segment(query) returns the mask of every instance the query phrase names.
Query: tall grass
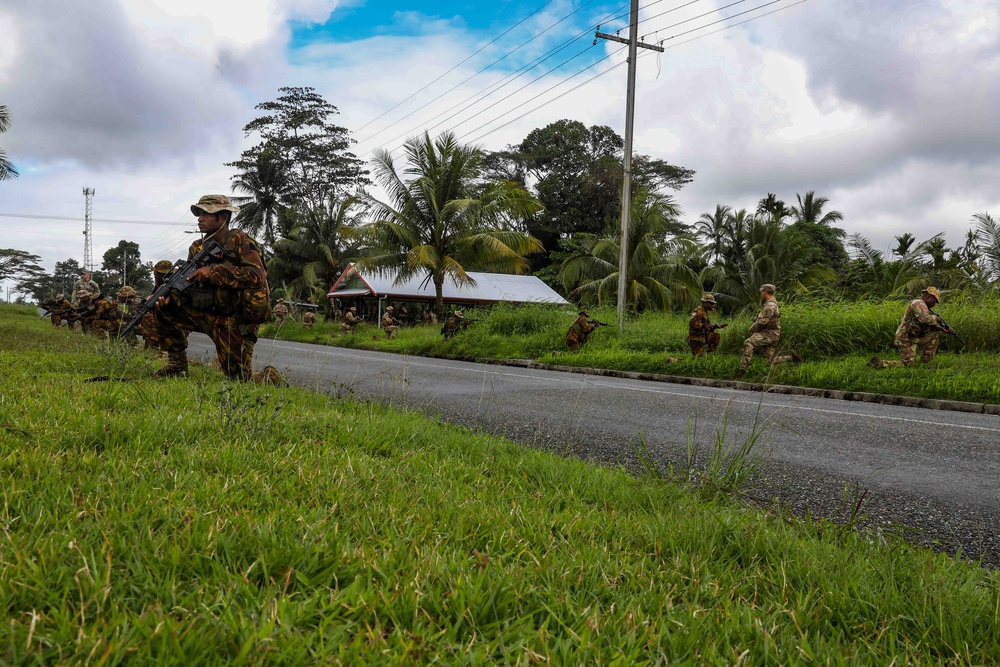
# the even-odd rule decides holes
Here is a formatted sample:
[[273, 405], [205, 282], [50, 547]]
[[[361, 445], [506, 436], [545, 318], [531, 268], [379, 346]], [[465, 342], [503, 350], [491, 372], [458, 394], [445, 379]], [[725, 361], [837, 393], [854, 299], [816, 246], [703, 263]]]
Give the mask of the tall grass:
[[[226, 384], [218, 371], [194, 366], [191, 380], [151, 380], [152, 362], [141, 355], [122, 370], [91, 340], [0, 310], [0, 613], [0, 662], [7, 664], [595, 664], [995, 664], [1000, 658], [1000, 580], [995, 574], [940, 554], [846, 534], [740, 507], [721, 496], [710, 502], [686, 488], [554, 456], [375, 404], [362, 404], [292, 389]], [[134, 382], [82, 382], [116, 370]]]

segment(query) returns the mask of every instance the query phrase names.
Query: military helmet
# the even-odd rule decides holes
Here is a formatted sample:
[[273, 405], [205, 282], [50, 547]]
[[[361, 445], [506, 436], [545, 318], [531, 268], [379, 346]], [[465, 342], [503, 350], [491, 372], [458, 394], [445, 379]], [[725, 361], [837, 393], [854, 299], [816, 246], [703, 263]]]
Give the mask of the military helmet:
[[136, 292], [134, 288], [129, 285], [124, 286], [118, 291], [117, 296], [120, 298], [131, 298], [136, 296]]
[[931, 286], [927, 286], [921, 293], [926, 294], [933, 296], [938, 302], [942, 302], [942, 298], [940, 292], [937, 287]]
[[776, 294], [776, 289], [775, 285], [769, 283], [767, 284], [763, 284], [760, 288], [760, 292], [767, 292], [772, 294]]
[[238, 207], [233, 206], [230, 200], [226, 195], [217, 194], [203, 195], [196, 204], [191, 205], [190, 209], [193, 215], [198, 216], [202, 210], [204, 213], [214, 214], [222, 210], [230, 211], [235, 213], [239, 211]]
[[153, 270], [155, 273], [162, 274], [166, 274], [170, 272], [173, 268], [173, 263], [168, 260], [160, 260], [154, 265]]
[[701, 303], [706, 303], [717, 304], [716, 300], [713, 294], [709, 293], [704, 293], [701, 299]]
[[284, 303], [285, 300], [282, 298], [280, 298], [276, 301], [279, 303]]

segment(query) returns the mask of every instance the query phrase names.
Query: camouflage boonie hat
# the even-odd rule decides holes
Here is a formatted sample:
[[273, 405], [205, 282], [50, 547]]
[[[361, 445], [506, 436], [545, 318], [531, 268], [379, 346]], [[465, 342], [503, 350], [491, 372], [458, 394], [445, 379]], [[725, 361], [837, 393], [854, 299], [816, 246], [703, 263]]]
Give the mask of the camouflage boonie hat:
[[454, 314], [455, 317], [462, 318], [463, 316], [462, 311], [458, 310], [456, 310]]
[[772, 284], [763, 284], [760, 288], [760, 292], [768, 292], [772, 294], [776, 293], [776, 287]]
[[232, 205], [231, 201], [227, 196], [219, 194], [203, 195], [196, 204], [191, 205], [191, 211], [193, 215], [198, 216], [200, 211], [212, 214], [225, 210], [233, 212], [238, 212], [239, 208]]
[[393, 306], [389, 306], [386, 308], [386, 312], [393, 311], [394, 309], [394, 307]]
[[941, 303], [942, 299], [939, 289], [933, 286], [929, 286], [922, 291], [922, 293], [930, 295], [936, 298], [937, 301]]
[[170, 272], [173, 268], [173, 263], [168, 260], [161, 260], [154, 265], [153, 270], [155, 273], [166, 274]]
[[136, 296], [136, 292], [134, 288], [128, 285], [124, 286], [118, 291], [117, 296], [120, 298], [131, 298]]
[[348, 309], [351, 311], [357, 311], [357, 308], [354, 306], [352, 306]]
[[55, 296], [55, 299], [59, 300], [63, 300], [65, 297], [65, 295], [61, 293]]
[[582, 310], [577, 314], [580, 316], [589, 317], [589, 312], [586, 310]]
[[284, 299], [282, 298], [277, 299], [278, 303], [283, 303], [284, 301]]
[[701, 299], [701, 303], [706, 303], [717, 304], [716, 300], [713, 294], [708, 293], [704, 293]]

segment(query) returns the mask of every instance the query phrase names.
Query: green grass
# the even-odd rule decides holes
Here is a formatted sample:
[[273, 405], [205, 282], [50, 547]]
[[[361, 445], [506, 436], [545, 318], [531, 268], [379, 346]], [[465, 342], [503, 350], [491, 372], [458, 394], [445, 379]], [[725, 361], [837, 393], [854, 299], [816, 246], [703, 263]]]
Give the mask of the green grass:
[[[151, 380], [153, 360], [34, 321], [31, 314], [0, 308], [0, 613], [0, 661], [4, 664], [551, 664], [991, 664], [1000, 660], [1000, 578], [960, 560], [820, 522], [795, 520], [740, 506], [722, 495], [709, 500], [688, 487], [565, 459], [377, 404], [352, 402], [294, 389], [227, 384], [216, 370], [195, 366], [190, 380]], [[135, 378], [134, 382], [82, 382], [96, 375]]]
[[[941, 351], [932, 363], [905, 369], [870, 369], [866, 365], [874, 355], [898, 359], [892, 341], [906, 302], [803, 302], [782, 307], [782, 343], [805, 358], [804, 364], [769, 367], [758, 358], [744, 378], [748, 381], [1000, 404], [1000, 383], [996, 371], [1000, 353], [1000, 301], [945, 303], [936, 310], [958, 330], [969, 346], [964, 348], [951, 336], [942, 336]], [[693, 361], [687, 346], [687, 315], [647, 313], [628, 323], [624, 333], [613, 327], [600, 327], [577, 354], [567, 351], [564, 334], [575, 317], [575, 311], [550, 307], [502, 305], [493, 310], [470, 313], [481, 320], [449, 341], [442, 340], [439, 326], [403, 328], [391, 342], [375, 326], [363, 325], [355, 336], [331, 337], [330, 332], [339, 333], [339, 326], [324, 324], [309, 332], [295, 323], [287, 323], [279, 330], [268, 324], [261, 334], [299, 341], [417, 355], [469, 359], [525, 358], [545, 363], [731, 380], [738, 366], [738, 355], [752, 318], [746, 314], [728, 319], [719, 353]], [[615, 312], [604, 309], [590, 313], [604, 322], [617, 322]], [[681, 359], [669, 363], [667, 356]]]

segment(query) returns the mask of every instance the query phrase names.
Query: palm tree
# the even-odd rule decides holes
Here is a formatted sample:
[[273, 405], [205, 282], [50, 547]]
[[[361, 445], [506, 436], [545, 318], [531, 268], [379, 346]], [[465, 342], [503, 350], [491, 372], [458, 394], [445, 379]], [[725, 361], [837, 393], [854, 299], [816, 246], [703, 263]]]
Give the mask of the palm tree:
[[981, 212], [973, 215], [973, 219], [976, 224], [976, 235], [980, 258], [983, 268], [988, 274], [991, 281], [1000, 280], [1000, 221], [996, 220], [987, 212]]
[[379, 270], [398, 269], [397, 284], [422, 274], [435, 286], [437, 316], [444, 317], [443, 284], [448, 277], [457, 285], [475, 285], [468, 270], [483, 270], [517, 274], [529, 268], [525, 255], [543, 250], [541, 242], [520, 230], [524, 221], [541, 209], [540, 204], [520, 186], [510, 182], [479, 183], [484, 155], [477, 147], [460, 145], [450, 131], [432, 140], [428, 134], [406, 140], [405, 152], [408, 165], [400, 174], [389, 151], [378, 150], [373, 161], [376, 181], [388, 193], [389, 202], [382, 202], [367, 194], [361, 195], [372, 221], [359, 231], [369, 245], [367, 255], [359, 261], [360, 268]]
[[234, 219], [233, 224], [254, 236], [260, 236], [267, 246], [273, 246], [279, 235], [278, 222], [287, 212], [284, 205], [284, 199], [290, 194], [291, 182], [285, 166], [271, 151], [265, 149], [258, 154], [252, 169], [248, 169], [233, 177], [232, 191], [242, 193], [247, 196], [233, 197], [233, 202], [242, 208]]
[[732, 310], [752, 305], [758, 300], [760, 284], [770, 283], [776, 285], [780, 293], [787, 294], [803, 293], [834, 279], [835, 273], [828, 268], [808, 260], [811, 244], [807, 236], [794, 229], [783, 226], [780, 220], [774, 218], [764, 219], [752, 218], [746, 233], [746, 249], [744, 254], [737, 258], [726, 258], [720, 268], [721, 276], [715, 288], [724, 307]]
[[[701, 295], [701, 285], [697, 275], [686, 262], [687, 256], [681, 252], [663, 253], [672, 249], [669, 243], [663, 241], [664, 230], [671, 226], [679, 214], [679, 209], [669, 195], [655, 194], [640, 188], [633, 197], [628, 245], [630, 252], [627, 263], [626, 302], [631, 311], [666, 310], [676, 303], [689, 304]], [[566, 290], [572, 294], [602, 304], [615, 302], [617, 296], [620, 254], [619, 237], [607, 236], [596, 240], [587, 253], [579, 254], [566, 261], [559, 272]]]
[[357, 227], [359, 201], [355, 196], [341, 200], [329, 199], [323, 207], [310, 211], [289, 231], [288, 236], [275, 242], [274, 255], [268, 263], [268, 271], [275, 281], [286, 283], [286, 292], [309, 293], [317, 297], [318, 292], [326, 293], [340, 275], [342, 265], [359, 254], [357, 246], [351, 244], [353, 238], [350, 232]]
[[897, 243], [896, 247], [892, 251], [893, 254], [899, 257], [905, 257], [912, 249], [913, 245], [916, 241], [916, 237], [912, 234], [907, 232], [902, 235], [896, 236], [895, 239]]
[[[13, 164], [6, 156], [3, 150], [0, 148], [0, 181], [12, 179], [20, 175]], [[10, 126], [10, 118], [8, 108], [4, 105], [0, 105], [0, 134], [7, 131]]]
[[[843, 220], [843, 215], [838, 211], [834, 210], [824, 213], [823, 210], [829, 202], [828, 198], [815, 196], [815, 191], [809, 191], [803, 196], [797, 194], [798, 206], [792, 206], [790, 212], [795, 221], [811, 223], [832, 227], [834, 223]], [[838, 229], [840, 238], [846, 237], [846, 232]]]
[[712, 254], [716, 260], [721, 258], [725, 248], [727, 240], [730, 236], [730, 217], [732, 210], [728, 205], [717, 204], [716, 208], [714, 213], [703, 213], [695, 223], [695, 228], [698, 235], [710, 245]]
[[854, 252], [856, 258], [864, 267], [864, 280], [868, 293], [881, 298], [910, 295], [929, 284], [919, 258], [922, 253], [922, 244], [918, 244], [915, 249], [895, 260], [887, 261], [883, 252], [874, 248], [868, 239], [858, 233], [850, 237], [848, 244]]

